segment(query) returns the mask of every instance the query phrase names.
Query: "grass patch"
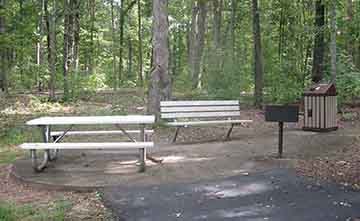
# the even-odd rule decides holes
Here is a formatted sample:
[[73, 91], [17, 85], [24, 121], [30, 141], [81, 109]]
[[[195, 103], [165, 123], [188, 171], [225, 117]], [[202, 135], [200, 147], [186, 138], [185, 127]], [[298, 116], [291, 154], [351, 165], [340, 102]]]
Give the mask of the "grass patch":
[[17, 221], [21, 220], [32, 221], [46, 221], [50, 220], [55, 221], [61, 221], [65, 220], [66, 216], [66, 211], [71, 208], [71, 203], [67, 201], [61, 200], [62, 201], [57, 201], [53, 203], [49, 204], [48, 208], [37, 208], [33, 206], [29, 205], [23, 206], [18, 206], [12, 203], [0, 202], [0, 221]]
[[40, 140], [40, 132], [37, 128], [33, 128], [25, 129], [21, 127], [11, 127], [9, 128], [3, 128], [3, 130], [0, 137], [0, 164], [8, 164], [12, 163], [18, 158], [25, 155], [23, 154], [26, 153], [17, 146], [18, 145], [25, 142], [31, 142], [36, 140]]
[[7, 147], [2, 146], [0, 149], [0, 165], [3, 164], [9, 164], [14, 162], [19, 157], [24, 155], [24, 152], [13, 147], [5, 146]]

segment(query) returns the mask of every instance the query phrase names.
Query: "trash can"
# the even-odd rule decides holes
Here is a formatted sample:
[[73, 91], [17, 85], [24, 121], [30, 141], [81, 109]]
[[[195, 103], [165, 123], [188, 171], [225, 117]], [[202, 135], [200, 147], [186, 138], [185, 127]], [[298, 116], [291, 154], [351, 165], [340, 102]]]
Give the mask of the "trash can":
[[330, 83], [331, 84], [317, 84], [311, 87], [304, 92], [304, 125], [303, 130], [309, 131], [313, 131], [324, 132], [336, 130], [338, 129], [337, 122], [337, 97], [336, 88], [334, 84]]

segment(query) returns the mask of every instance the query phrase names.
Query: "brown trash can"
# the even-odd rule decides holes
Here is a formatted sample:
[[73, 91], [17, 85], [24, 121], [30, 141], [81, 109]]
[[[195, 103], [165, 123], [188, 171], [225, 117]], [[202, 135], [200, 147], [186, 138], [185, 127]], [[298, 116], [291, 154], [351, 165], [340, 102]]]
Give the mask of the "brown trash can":
[[336, 130], [338, 129], [337, 122], [337, 97], [336, 88], [334, 84], [316, 84], [304, 92], [304, 125], [303, 130], [309, 131], [313, 131], [324, 132]]

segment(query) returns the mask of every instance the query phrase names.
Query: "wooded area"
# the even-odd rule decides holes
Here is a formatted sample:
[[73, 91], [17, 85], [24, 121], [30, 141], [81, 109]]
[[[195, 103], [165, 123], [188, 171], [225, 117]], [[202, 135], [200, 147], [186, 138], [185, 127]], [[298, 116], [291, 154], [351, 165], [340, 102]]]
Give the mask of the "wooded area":
[[100, 89], [109, 89], [116, 90], [120, 88], [143, 87], [148, 93], [148, 101], [149, 111], [153, 113], [158, 109], [160, 100], [170, 99], [172, 92], [179, 92], [195, 96], [205, 96], [211, 98], [238, 98], [242, 95], [254, 94], [254, 104], [258, 106], [265, 102], [283, 103], [294, 102], [300, 98], [304, 89], [314, 82], [336, 82], [341, 102], [348, 102], [357, 97], [360, 90], [360, 1], [312, 0], [289, 1], [285, 0], [164, 0], [82, 0], [0, 0], [1, 89], [5, 94], [17, 91], [29, 92], [34, 91], [48, 93], [49, 100], [73, 100], [83, 93], [95, 92]]

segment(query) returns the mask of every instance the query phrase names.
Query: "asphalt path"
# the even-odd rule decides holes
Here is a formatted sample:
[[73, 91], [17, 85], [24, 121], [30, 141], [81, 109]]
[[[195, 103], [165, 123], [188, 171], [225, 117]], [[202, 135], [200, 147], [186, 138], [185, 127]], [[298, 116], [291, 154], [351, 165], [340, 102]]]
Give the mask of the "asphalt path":
[[170, 184], [142, 187], [116, 187], [106, 188], [103, 195], [105, 203], [113, 210], [118, 220], [123, 221], [217, 221], [223, 220], [250, 221], [262, 221], [266, 220], [283, 221], [344, 221], [357, 220], [356, 217], [360, 217], [360, 192], [356, 192], [338, 185], [326, 183], [317, 183], [296, 175], [292, 170], [284, 169], [274, 169], [269, 171], [250, 174], [246, 174], [219, 180], [206, 181], [189, 184]]

